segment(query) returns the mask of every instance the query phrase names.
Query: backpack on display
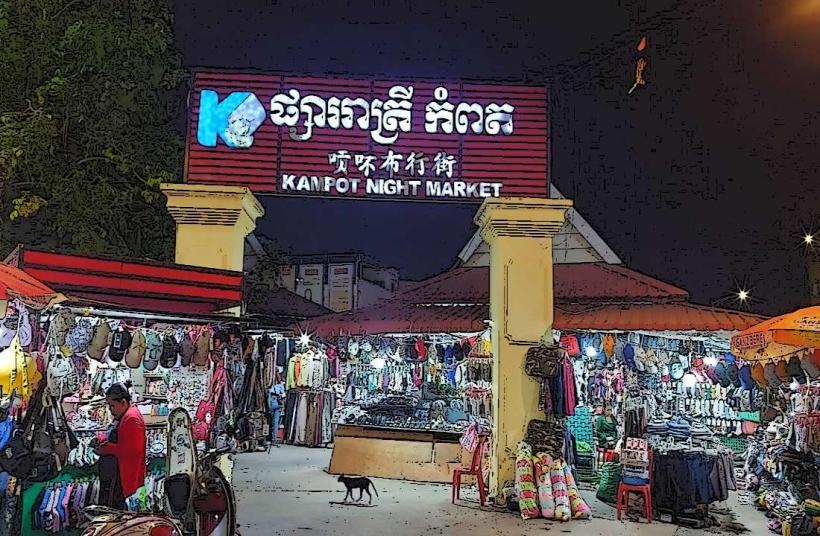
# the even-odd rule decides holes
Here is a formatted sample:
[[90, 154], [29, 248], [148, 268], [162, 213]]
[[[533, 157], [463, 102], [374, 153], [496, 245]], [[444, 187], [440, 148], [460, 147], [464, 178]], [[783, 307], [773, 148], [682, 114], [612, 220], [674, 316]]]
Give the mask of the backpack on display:
[[88, 346], [87, 353], [90, 358], [99, 361], [103, 361], [103, 357], [108, 346], [111, 333], [111, 328], [108, 322], [103, 319], [95, 328], [92, 338]]
[[147, 330], [145, 333], [146, 345], [146, 351], [143, 360], [143, 368], [147, 371], [151, 372], [157, 368], [162, 351], [162, 341], [158, 332], [151, 330]]
[[68, 334], [75, 326], [76, 322], [76, 318], [73, 312], [68, 309], [61, 309], [52, 317], [50, 325], [50, 330], [54, 338], [55, 344], [59, 346], [66, 344], [66, 339]]
[[142, 362], [147, 350], [147, 341], [142, 329], [136, 329], [132, 334], [131, 339], [131, 343], [125, 355], [125, 362], [127, 366], [134, 369], [138, 368]]
[[193, 365], [203, 367], [208, 365], [211, 341], [209, 328], [205, 327], [200, 332], [195, 343], [195, 350], [192, 359]]
[[54, 478], [65, 463], [70, 450], [76, 448], [79, 443], [66, 422], [60, 403], [53, 403], [44, 391], [38, 391], [31, 400], [24, 417], [19, 421], [9, 440], [0, 453], [0, 468], [11, 475], [30, 482], [44, 482]]
[[121, 362], [124, 358], [132, 342], [132, 335], [126, 330], [121, 328], [112, 333], [108, 356], [111, 361], [116, 362]]
[[58, 351], [54, 351], [49, 357], [46, 374], [47, 380], [47, 391], [49, 395], [59, 400], [64, 396], [75, 393], [79, 390], [80, 385], [80, 381], [72, 359]]
[[189, 366], [191, 363], [194, 355], [196, 351], [196, 347], [192, 338], [193, 334], [192, 332], [186, 331], [182, 334], [182, 338], [179, 345], [179, 354], [181, 358], [181, 365], [185, 367]]
[[172, 368], [177, 364], [179, 343], [176, 339], [176, 336], [173, 330], [167, 330], [162, 336], [162, 352], [159, 361], [161, 366], [165, 368]]
[[83, 353], [87, 352], [90, 343], [93, 337], [94, 329], [90, 319], [86, 318], [82, 318], [77, 321], [76, 326], [67, 334], [66, 343], [73, 353]]

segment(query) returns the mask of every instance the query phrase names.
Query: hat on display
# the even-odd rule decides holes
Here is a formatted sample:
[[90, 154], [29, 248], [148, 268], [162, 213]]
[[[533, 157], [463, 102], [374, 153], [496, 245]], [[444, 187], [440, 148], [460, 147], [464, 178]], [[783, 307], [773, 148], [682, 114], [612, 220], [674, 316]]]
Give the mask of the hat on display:
[[685, 370], [682, 364], [678, 361], [673, 361], [669, 369], [671, 378], [675, 380], [680, 380], [684, 375]]
[[717, 363], [715, 370], [715, 374], [720, 385], [725, 388], [730, 386], [732, 383], [731, 379], [729, 376], [726, 363], [722, 360]]
[[454, 357], [456, 362], [460, 362], [465, 359], [464, 346], [458, 342], [453, 345]]
[[727, 374], [732, 384], [736, 388], [741, 387], [741, 383], [739, 377], [739, 371], [737, 366], [735, 362], [731, 362], [726, 365]]
[[445, 346], [444, 359], [445, 364], [450, 365], [454, 362], [454, 348], [452, 344], [449, 344]]
[[755, 387], [755, 381], [752, 377], [751, 365], [745, 364], [739, 369], [738, 374], [739, 380], [743, 389], [750, 390]]
[[658, 366], [658, 357], [654, 349], [648, 349], [644, 356], [644, 363], [648, 372], [652, 374], [658, 374], [659, 371]]
[[559, 341], [559, 345], [571, 356], [576, 356], [580, 355], [580, 348], [578, 340], [576, 336], [572, 335], [562, 335]]
[[635, 369], [640, 372], [646, 371], [645, 360], [646, 351], [640, 346], [636, 346], [634, 349], [634, 357]]
[[765, 376], [764, 368], [762, 363], [758, 361], [752, 367], [751, 373], [754, 380], [760, 387], [764, 388], [767, 386], [767, 382]]
[[615, 348], [616, 342], [615, 337], [611, 334], [607, 334], [603, 336], [602, 344], [603, 348], [603, 352], [608, 358], [612, 358], [615, 353]]
[[692, 361], [692, 367], [695, 369], [701, 369], [704, 365], [704, 361], [702, 357], [700, 356], [695, 356], [693, 360]]
[[473, 341], [469, 338], [465, 338], [461, 343], [461, 344], [463, 348], [463, 352], [465, 357], [469, 357], [472, 351], [474, 344], [473, 346]]
[[809, 376], [812, 380], [817, 379], [820, 375], [820, 367], [818, 367], [814, 357], [820, 355], [820, 349], [815, 349], [813, 354], [808, 354], [803, 356], [801, 360], [801, 367], [805, 374]]
[[132, 337], [129, 331], [121, 328], [112, 332], [110, 345], [109, 346], [109, 359], [116, 362], [122, 361], [132, 342]]
[[704, 365], [704, 373], [708, 380], [714, 385], [718, 384], [719, 380], [717, 376], [715, 366], [709, 365]]
[[623, 354], [624, 360], [628, 368], [632, 370], [636, 370], [635, 355], [635, 348], [630, 344], [626, 344], [624, 347]]
[[784, 358], [782, 359], [775, 364], [775, 372], [779, 379], [784, 383], [791, 383], [791, 377], [787, 369], [787, 363]]
[[415, 344], [416, 353], [418, 361], [425, 361], [427, 357], [427, 349], [424, 342], [421, 337], [417, 337], [414, 344]]
[[804, 374], [800, 363], [800, 359], [796, 355], [792, 355], [788, 362], [786, 366], [788, 372], [791, 378], [801, 381], [801, 380], [805, 381], [805, 374]]
[[773, 387], [778, 387], [782, 382], [776, 373], [775, 368], [774, 362], [770, 361], [764, 366], [764, 373], [766, 381], [768, 386]]
[[624, 350], [626, 343], [624, 339], [620, 337], [615, 337], [615, 344], [613, 352], [615, 358], [623, 359], [624, 355]]

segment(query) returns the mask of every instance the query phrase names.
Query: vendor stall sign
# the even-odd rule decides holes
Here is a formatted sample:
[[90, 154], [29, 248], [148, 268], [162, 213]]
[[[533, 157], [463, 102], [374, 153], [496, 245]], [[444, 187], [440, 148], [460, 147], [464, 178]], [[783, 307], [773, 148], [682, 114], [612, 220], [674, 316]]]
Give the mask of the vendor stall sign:
[[456, 82], [384, 81], [369, 79], [312, 78], [278, 74], [198, 72], [194, 78], [185, 179], [192, 183], [244, 185], [256, 192], [284, 195], [481, 202], [484, 198], [501, 196], [548, 197], [548, 146], [547, 95], [545, 87]]

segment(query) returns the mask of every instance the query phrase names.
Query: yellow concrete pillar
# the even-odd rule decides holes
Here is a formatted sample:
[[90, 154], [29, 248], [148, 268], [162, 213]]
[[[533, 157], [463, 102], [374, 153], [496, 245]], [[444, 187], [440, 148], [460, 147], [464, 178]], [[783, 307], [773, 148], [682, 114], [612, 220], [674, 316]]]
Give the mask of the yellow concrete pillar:
[[483, 238], [490, 246], [490, 313], [494, 359], [492, 392], [494, 425], [490, 467], [490, 495], [498, 497], [505, 482], [514, 480], [515, 470], [514, 457], [517, 443], [523, 439], [530, 419], [544, 419], [544, 414], [539, 408], [539, 383], [524, 373], [525, 352], [543, 338], [551, 339], [553, 319], [553, 237], [564, 224], [566, 212], [573, 204], [567, 199], [491, 198], [484, 201], [475, 218]]
[[176, 239], [175, 262], [181, 264], [243, 272], [245, 237], [255, 229], [257, 218], [264, 215], [264, 209], [247, 187], [182, 184], [165, 184], [160, 187], [167, 198], [167, 207], [176, 224]]

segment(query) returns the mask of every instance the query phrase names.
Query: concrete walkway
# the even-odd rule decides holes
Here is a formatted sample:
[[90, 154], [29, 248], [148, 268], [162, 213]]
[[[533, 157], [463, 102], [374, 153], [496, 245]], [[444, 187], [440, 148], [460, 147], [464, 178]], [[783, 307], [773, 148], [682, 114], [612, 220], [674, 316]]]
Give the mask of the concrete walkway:
[[[395, 536], [431, 534], [450, 535], [533, 535], [548, 532], [608, 536], [616, 534], [674, 536], [712, 534], [716, 532], [692, 530], [657, 522], [651, 524], [615, 521], [615, 510], [595, 499], [591, 493], [583, 492], [596, 517], [589, 521], [552, 522], [541, 519], [524, 521], [517, 514], [478, 508], [477, 501], [457, 506], [450, 504], [450, 486], [378, 479], [374, 479], [380, 497], [374, 497], [372, 507], [329, 504], [344, 499], [344, 487], [335, 477], [324, 472], [330, 457], [331, 450], [283, 446], [268, 453], [249, 453], [238, 456], [234, 472], [234, 485], [237, 497], [241, 536], [302, 535]], [[748, 507], [735, 506], [741, 520], [750, 531], [745, 534], [767, 534], [764, 515]], [[469, 499], [476, 496], [466, 487], [462, 496]]]

